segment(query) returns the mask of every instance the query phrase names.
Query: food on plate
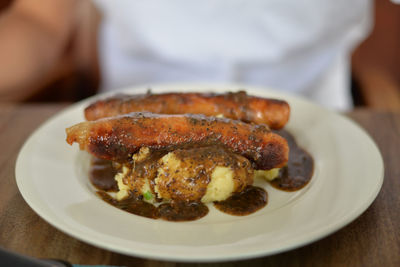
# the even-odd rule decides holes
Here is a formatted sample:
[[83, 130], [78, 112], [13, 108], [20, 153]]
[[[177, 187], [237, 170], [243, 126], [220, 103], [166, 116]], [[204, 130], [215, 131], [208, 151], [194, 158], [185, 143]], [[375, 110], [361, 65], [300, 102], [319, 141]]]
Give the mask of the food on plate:
[[253, 169], [249, 160], [242, 156], [233, 153], [221, 146], [215, 146], [186, 149], [178, 149], [168, 153], [157, 153], [153, 154], [148, 147], [142, 147], [138, 153], [134, 155], [135, 159], [131, 162], [124, 164], [122, 172], [117, 175], [116, 179], [119, 185], [120, 190], [117, 195], [117, 199], [121, 200], [129, 195], [129, 192], [137, 192], [144, 196], [145, 200], [153, 202], [157, 199], [161, 199], [179, 201], [191, 201], [207, 203], [217, 201], [225, 200], [235, 192], [240, 192], [247, 186], [253, 184]]
[[308, 152], [298, 145], [294, 137], [288, 132], [284, 130], [275, 131], [275, 132], [286, 139], [289, 145], [290, 150], [289, 155], [289, 160], [285, 167], [281, 168], [277, 176], [275, 176], [274, 169], [262, 175], [267, 176], [271, 176], [275, 178], [270, 179], [270, 184], [274, 187], [278, 189], [291, 192], [292, 191], [296, 191], [302, 188], [309, 183], [312, 177], [314, 170], [314, 161], [312, 157]]
[[222, 115], [227, 118], [260, 124], [266, 124], [272, 129], [280, 129], [288, 122], [290, 113], [290, 108], [287, 102], [281, 100], [257, 97], [248, 95], [243, 91], [233, 93], [218, 94], [210, 93], [174, 93], [130, 95], [118, 95], [94, 102], [85, 109], [85, 116], [87, 120], [96, 120], [100, 118], [113, 116], [135, 112], [145, 111], [162, 114], [182, 114], [186, 113], [199, 114], [210, 116]]
[[289, 148], [285, 139], [269, 130], [265, 125], [255, 125], [224, 118], [209, 117], [198, 114], [169, 115], [144, 112], [135, 112], [128, 114], [80, 123], [67, 129], [67, 141], [70, 145], [74, 142], [79, 143], [81, 149], [85, 149], [96, 157], [113, 161], [123, 162], [129, 160], [130, 156], [144, 146], [148, 147], [154, 150], [166, 150], [170, 151], [187, 147], [193, 147], [221, 145], [253, 161], [258, 169], [267, 170], [284, 166], [288, 159]]
[[[243, 92], [222, 94], [174, 93], [156, 95], [152, 94], [113, 97], [95, 102], [85, 109], [85, 116], [90, 121], [82, 122], [66, 129], [68, 144], [78, 143], [81, 149], [87, 151], [94, 156], [89, 176], [93, 185], [99, 189], [98, 194], [105, 201], [128, 212], [150, 218], [160, 218], [171, 221], [183, 221], [199, 219], [207, 214], [209, 203], [213, 203], [218, 210], [231, 215], [248, 215], [264, 207], [268, 201], [268, 195], [265, 189], [253, 185], [254, 180], [267, 181], [275, 188], [288, 191], [295, 191], [305, 186], [311, 179], [313, 172], [313, 161], [311, 156], [297, 145], [293, 137], [284, 130], [270, 130], [270, 128], [281, 129], [288, 120], [290, 109], [286, 102], [280, 100], [266, 99], [249, 96]], [[206, 114], [187, 114], [187, 112]]]

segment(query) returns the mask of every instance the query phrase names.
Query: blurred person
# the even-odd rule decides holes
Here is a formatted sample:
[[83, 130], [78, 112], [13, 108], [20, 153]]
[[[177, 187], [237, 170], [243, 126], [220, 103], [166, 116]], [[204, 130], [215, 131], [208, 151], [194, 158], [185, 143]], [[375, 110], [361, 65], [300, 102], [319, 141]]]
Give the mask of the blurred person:
[[168, 1], [156, 0], [139, 1], [125, 0], [94, 0], [104, 14], [100, 38], [100, 57], [103, 81], [101, 91], [140, 84], [150, 86], [156, 82], [225, 82], [264, 86], [305, 96], [329, 108], [340, 110], [352, 108], [352, 101], [350, 87], [350, 58], [352, 51], [367, 35], [371, 29], [372, 11], [372, 1], [366, 0], [251, 0], [224, 0], [202, 1], [172, 0]]
[[[370, 30], [372, 1], [367, 0], [339, 1], [321, 0], [229, 0], [197, 1], [175, 0], [166, 1], [156, 0], [95, 0], [94, 2], [103, 13], [100, 36], [98, 42], [103, 91], [134, 85], [151, 85], [162, 82], [224, 82], [264, 86], [305, 96], [329, 108], [344, 110], [351, 108], [352, 102], [350, 91], [350, 55], [354, 47], [364, 39]], [[47, 71], [58, 57], [73, 28], [77, 0], [41, 0], [39, 6], [37, 1], [17, 0], [11, 11], [0, 17], [0, 50], [2, 62], [0, 72], [0, 91], [10, 95], [20, 93], [12, 88], [22, 88]]]
[[15, 0], [8, 9], [0, 13], [0, 100], [5, 101], [19, 101], [33, 94], [35, 87], [31, 86], [48, 74], [56, 64], [65, 49], [76, 22], [76, 17], [79, 0], [42, 0], [38, 1], [26, 0]]

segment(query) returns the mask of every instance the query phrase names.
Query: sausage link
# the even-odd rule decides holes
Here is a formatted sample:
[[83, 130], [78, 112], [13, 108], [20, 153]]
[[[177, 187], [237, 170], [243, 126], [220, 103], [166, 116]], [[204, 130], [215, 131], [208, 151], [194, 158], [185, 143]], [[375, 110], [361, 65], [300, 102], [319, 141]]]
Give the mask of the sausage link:
[[67, 141], [70, 145], [74, 142], [79, 143], [81, 149], [86, 150], [95, 156], [103, 159], [122, 162], [129, 160], [130, 156], [144, 146], [154, 150], [163, 150], [170, 151], [182, 148], [221, 145], [234, 152], [242, 155], [252, 161], [257, 169], [265, 170], [284, 166], [288, 159], [288, 145], [285, 139], [269, 130], [266, 125], [255, 125], [225, 118], [208, 117], [201, 114], [163, 115], [145, 112], [135, 112], [129, 114], [80, 123], [67, 129]]
[[102, 100], [93, 103], [85, 109], [85, 116], [87, 120], [96, 120], [100, 118], [111, 117], [117, 115], [143, 111], [164, 114], [183, 114], [187, 113], [198, 114], [203, 114], [209, 116], [214, 116], [222, 114], [225, 117], [246, 122], [250, 122], [258, 124], [266, 124], [273, 129], [279, 129], [283, 127], [289, 119], [290, 113], [290, 108], [287, 102], [280, 100], [256, 97], [247, 95], [244, 91], [233, 93], [219, 94], [207, 93], [175, 93], [155, 94], [133, 95], [118, 95]]

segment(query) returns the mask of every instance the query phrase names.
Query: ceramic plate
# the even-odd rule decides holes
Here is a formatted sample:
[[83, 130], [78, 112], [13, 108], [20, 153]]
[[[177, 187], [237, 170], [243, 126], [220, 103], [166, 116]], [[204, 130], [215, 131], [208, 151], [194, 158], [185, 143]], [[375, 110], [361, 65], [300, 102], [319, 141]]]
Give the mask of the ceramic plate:
[[[219, 212], [211, 204], [209, 214], [201, 219], [189, 222], [171, 222], [140, 217], [120, 210], [106, 203], [95, 195], [95, 191], [88, 180], [89, 155], [79, 150], [76, 144], [72, 147], [65, 142], [65, 128], [84, 120], [83, 110], [94, 98], [89, 99], [78, 103], [52, 117], [34, 132], [26, 142], [21, 150], [16, 163], [16, 178], [19, 190], [26, 201], [38, 215], [58, 229], [80, 240], [105, 249], [129, 255], [147, 258], [177, 261], [219, 261], [243, 259], [274, 254], [308, 244], [336, 231], [352, 221], [368, 208], [379, 192], [383, 181], [383, 162], [379, 150], [366, 132], [346, 117], [327, 110], [300, 98], [261, 88], [247, 87], [235, 85], [218, 85], [182, 84], [157, 86], [151, 88], [153, 92], [182, 91], [203, 91], [224, 92], [247, 88], [247, 92], [254, 95], [284, 99], [291, 105], [291, 117], [286, 129], [292, 133], [302, 147], [309, 151], [315, 160], [315, 170], [311, 182], [302, 190], [295, 192], [285, 192], [274, 189], [266, 182], [260, 184], [269, 192], [269, 202], [266, 207], [248, 216], [238, 217]], [[149, 89], [144, 87], [125, 90], [129, 92], [142, 93]]]

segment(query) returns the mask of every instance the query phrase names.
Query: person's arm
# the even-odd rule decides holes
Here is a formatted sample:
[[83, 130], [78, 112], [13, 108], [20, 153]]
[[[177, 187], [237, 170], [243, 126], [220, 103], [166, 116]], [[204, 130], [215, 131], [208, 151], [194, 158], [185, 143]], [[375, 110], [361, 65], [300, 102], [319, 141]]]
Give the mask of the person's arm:
[[39, 1], [25, 0], [17, 0], [9, 9], [0, 15], [0, 101], [15, 101], [23, 99], [33, 93], [30, 85], [42, 77], [52, 69], [66, 45], [74, 24], [76, 10], [79, 0], [43, 0]]

